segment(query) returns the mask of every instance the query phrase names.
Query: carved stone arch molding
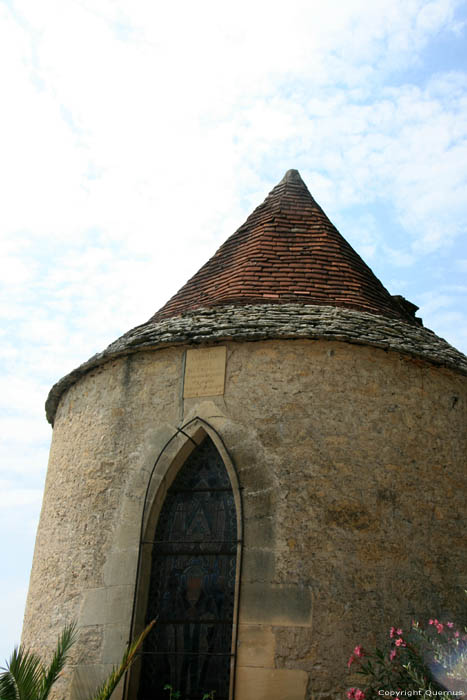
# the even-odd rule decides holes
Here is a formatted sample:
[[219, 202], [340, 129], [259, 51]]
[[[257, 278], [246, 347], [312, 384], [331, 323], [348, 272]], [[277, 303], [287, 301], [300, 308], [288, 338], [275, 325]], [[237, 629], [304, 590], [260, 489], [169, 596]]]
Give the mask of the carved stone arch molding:
[[[241, 492], [235, 467], [223, 440], [213, 426], [197, 416], [178, 429], [169, 439], [156, 460], [148, 480], [141, 519], [141, 530], [131, 627], [133, 637], [140, 632], [150, 617], [158, 616], [159, 620], [145, 644], [142, 655], [134, 665], [124, 693], [128, 700], [144, 700], [155, 677], [162, 688], [167, 682], [185, 698], [201, 698], [203, 693], [215, 690], [218, 700], [228, 700], [234, 698], [234, 690], [242, 542], [243, 537]], [[212, 533], [203, 540], [203, 526]], [[193, 523], [189, 532], [182, 521]]]

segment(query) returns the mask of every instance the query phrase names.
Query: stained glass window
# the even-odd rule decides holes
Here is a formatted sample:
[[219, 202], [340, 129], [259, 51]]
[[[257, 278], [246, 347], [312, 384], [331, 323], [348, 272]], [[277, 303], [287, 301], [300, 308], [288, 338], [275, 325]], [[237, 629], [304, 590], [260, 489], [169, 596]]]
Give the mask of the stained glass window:
[[181, 700], [200, 700], [204, 694], [214, 690], [216, 700], [228, 700], [229, 692], [236, 567], [237, 535], [236, 513], [232, 488], [224, 463], [210, 438], [206, 437], [185, 462], [167, 493], [154, 534], [147, 614], [147, 621], [156, 618], [158, 622], [144, 644], [138, 700], [160, 700], [169, 697], [163, 686], [171, 685], [174, 691], [180, 691]]

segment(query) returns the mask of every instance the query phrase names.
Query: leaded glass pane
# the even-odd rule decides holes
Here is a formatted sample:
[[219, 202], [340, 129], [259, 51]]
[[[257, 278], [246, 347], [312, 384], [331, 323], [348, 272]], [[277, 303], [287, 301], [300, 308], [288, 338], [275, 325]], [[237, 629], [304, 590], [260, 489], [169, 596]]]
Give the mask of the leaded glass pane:
[[215, 700], [228, 700], [234, 602], [237, 538], [236, 512], [230, 481], [221, 457], [210, 439], [206, 438], [192, 453], [178, 474], [167, 494], [154, 535], [147, 615], [147, 621], [157, 618], [157, 623], [144, 645], [142, 666], [138, 699], [143, 700], [168, 698], [163, 686], [170, 684], [173, 689], [181, 692], [181, 700], [201, 699], [204, 693], [216, 690]]

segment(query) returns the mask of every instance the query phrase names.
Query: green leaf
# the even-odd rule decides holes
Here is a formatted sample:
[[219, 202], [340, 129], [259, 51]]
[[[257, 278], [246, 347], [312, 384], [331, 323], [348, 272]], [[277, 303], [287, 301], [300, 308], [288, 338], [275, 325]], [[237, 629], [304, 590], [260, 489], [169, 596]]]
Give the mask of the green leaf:
[[49, 667], [43, 671], [41, 688], [36, 700], [47, 700], [48, 696], [53, 685], [58, 678], [65, 665], [70, 648], [76, 640], [77, 633], [76, 630], [76, 623], [72, 623], [65, 627], [58, 640], [57, 647]]
[[[96, 691], [89, 700], [108, 700], [112, 694], [121, 679], [133, 662], [140, 647], [156, 622], [154, 619], [144, 630], [141, 634], [129, 647], [123, 656], [119, 666], [114, 668], [108, 677], [100, 687]], [[174, 692], [176, 698], [177, 696]]]
[[0, 700], [36, 700], [40, 690], [44, 671], [39, 657], [20, 646], [15, 648], [6, 669], [0, 676]]

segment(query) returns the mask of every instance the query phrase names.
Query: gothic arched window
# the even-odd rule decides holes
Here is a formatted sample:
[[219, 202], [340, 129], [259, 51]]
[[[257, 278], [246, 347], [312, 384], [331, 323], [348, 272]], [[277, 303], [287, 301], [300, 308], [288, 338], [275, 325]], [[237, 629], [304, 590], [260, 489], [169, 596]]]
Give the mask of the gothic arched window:
[[232, 651], [232, 631], [234, 610], [237, 548], [237, 518], [231, 482], [222, 459], [211, 439], [206, 436], [202, 443], [195, 448], [182, 467], [168, 490], [154, 533], [146, 620], [157, 618], [157, 623], [144, 645], [139, 685], [138, 700], [167, 697], [164, 686], [169, 685], [179, 693], [182, 700], [200, 700], [204, 694], [214, 690], [216, 700], [228, 700]]

